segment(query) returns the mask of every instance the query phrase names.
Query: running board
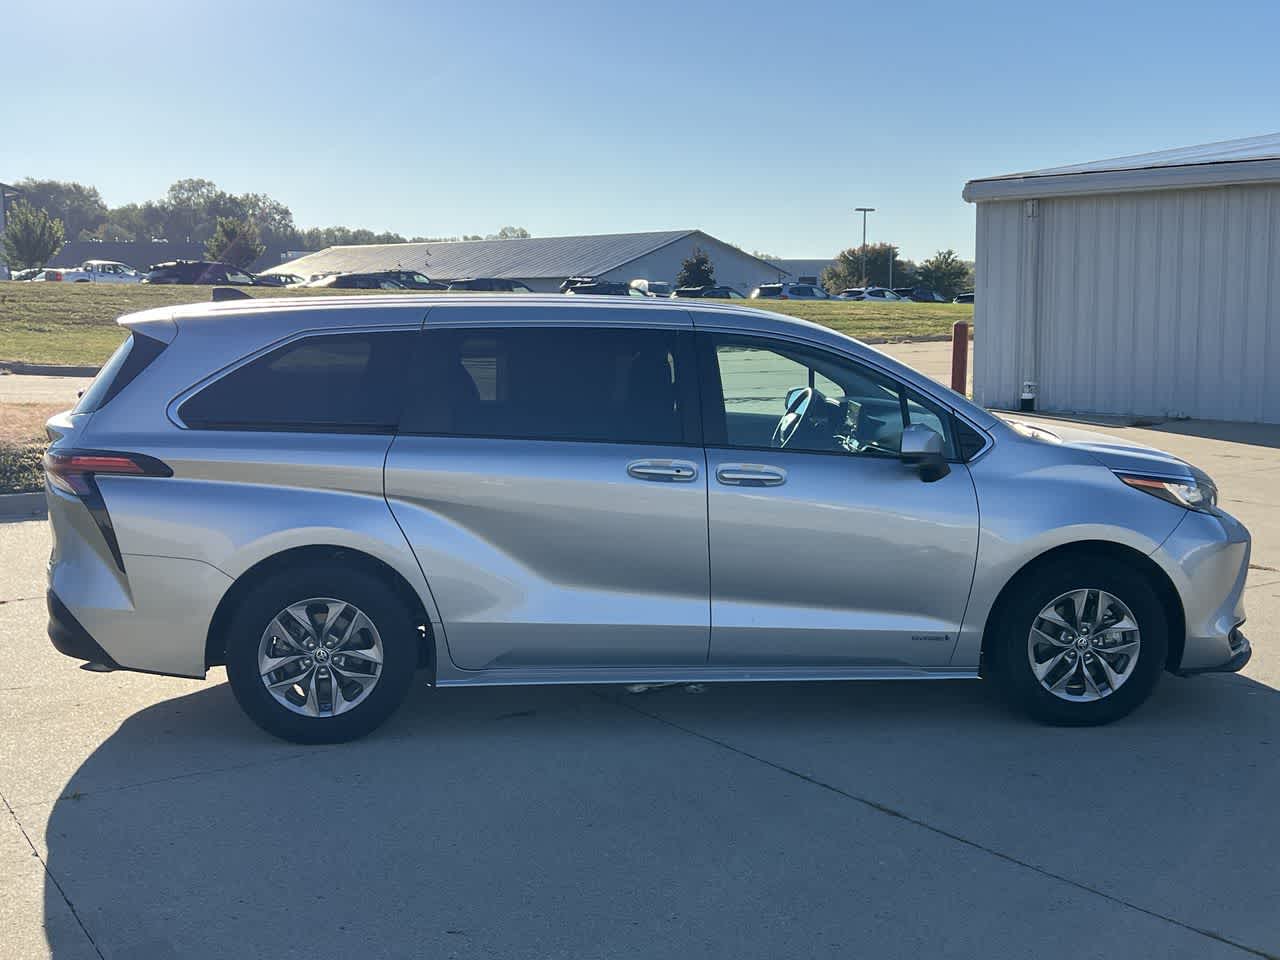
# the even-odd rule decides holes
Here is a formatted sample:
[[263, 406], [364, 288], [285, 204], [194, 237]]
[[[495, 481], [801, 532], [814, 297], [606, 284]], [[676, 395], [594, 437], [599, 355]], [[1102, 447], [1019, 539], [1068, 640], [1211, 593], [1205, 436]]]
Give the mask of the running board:
[[548, 668], [499, 668], [472, 671], [453, 668], [435, 680], [435, 686], [468, 686], [579, 684], [656, 684], [746, 682], [979, 679], [978, 671], [972, 669], [891, 667], [736, 667], [722, 664], [680, 667]]

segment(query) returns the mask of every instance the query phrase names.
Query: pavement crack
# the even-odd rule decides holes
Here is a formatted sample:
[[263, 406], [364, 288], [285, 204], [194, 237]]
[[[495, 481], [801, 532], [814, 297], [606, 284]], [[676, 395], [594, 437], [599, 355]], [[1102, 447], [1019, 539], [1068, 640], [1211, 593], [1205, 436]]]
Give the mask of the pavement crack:
[[26, 597], [6, 599], [0, 599], [0, 606], [7, 604], [16, 603], [27, 602], [46, 599], [42, 596], [38, 596], [34, 597]]
[[61, 884], [50, 870], [44, 858], [40, 856], [39, 852], [25, 828], [7, 799], [0, 795], [0, 801], [27, 843], [33, 856], [39, 861], [47, 879], [55, 888], [78, 925], [99, 958], [105, 960], [104, 954], [85, 924]]
[[[78, 790], [61, 794], [54, 799], [54, 803], [67, 800], [80, 800], [140, 788], [207, 776], [240, 771], [264, 765], [299, 760], [329, 751], [322, 748], [265, 759], [249, 761], [206, 769], [189, 771], [166, 776], [114, 785], [95, 790], [83, 791]], [[46, 804], [50, 801], [32, 801]]]
[[1280, 956], [1246, 945], [1214, 931], [1204, 929], [1098, 889], [1083, 882], [1053, 871], [927, 822], [881, 802], [859, 795], [783, 764], [750, 752], [721, 739], [686, 726], [628, 702], [591, 690], [592, 694], [600, 699], [726, 750], [895, 819], [902, 821], [954, 842], [1118, 905], [1265, 960], [1280, 960]]

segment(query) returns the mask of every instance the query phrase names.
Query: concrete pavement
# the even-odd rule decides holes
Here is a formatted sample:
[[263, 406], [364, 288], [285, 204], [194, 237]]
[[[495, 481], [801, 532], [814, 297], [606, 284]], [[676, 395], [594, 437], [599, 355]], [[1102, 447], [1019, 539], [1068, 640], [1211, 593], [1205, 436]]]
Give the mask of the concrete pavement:
[[361, 743], [309, 750], [271, 740], [242, 718], [218, 669], [206, 683], [128, 674], [90, 674], [54, 652], [44, 637], [42, 568], [49, 546], [44, 523], [0, 524], [0, 922], [6, 958], [392, 957], [924, 956], [1233, 957], [1280, 955], [1280, 838], [1273, 807], [1280, 790], [1280, 540], [1275, 432], [1187, 424], [1156, 430], [1097, 428], [1172, 448], [1208, 468], [1257, 539], [1247, 601], [1256, 656], [1243, 675], [1164, 680], [1152, 701], [1126, 722], [1088, 731], [1041, 728], [1008, 713], [979, 682], [713, 686], [700, 696], [672, 687], [633, 697], [611, 687], [417, 691], [387, 728]]

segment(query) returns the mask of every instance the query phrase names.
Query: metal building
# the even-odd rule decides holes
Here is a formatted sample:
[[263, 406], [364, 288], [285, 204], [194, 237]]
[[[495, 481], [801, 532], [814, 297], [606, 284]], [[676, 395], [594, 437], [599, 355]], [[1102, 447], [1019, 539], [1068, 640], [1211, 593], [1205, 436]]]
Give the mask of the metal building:
[[434, 279], [450, 280], [465, 277], [490, 277], [520, 280], [536, 292], [557, 292], [562, 281], [571, 276], [589, 276], [607, 280], [626, 281], [639, 278], [674, 283], [682, 262], [700, 248], [710, 256], [717, 283], [734, 287], [746, 295], [754, 286], [783, 278], [788, 272], [698, 230], [674, 231], [519, 239], [336, 246], [271, 267], [266, 273], [290, 273], [308, 277], [323, 273], [401, 269], [417, 270]]
[[969, 181], [962, 196], [977, 205], [974, 395], [978, 403], [997, 408], [1017, 408], [1027, 383], [1040, 410], [1280, 423], [1280, 226], [1280, 133], [1118, 159]]

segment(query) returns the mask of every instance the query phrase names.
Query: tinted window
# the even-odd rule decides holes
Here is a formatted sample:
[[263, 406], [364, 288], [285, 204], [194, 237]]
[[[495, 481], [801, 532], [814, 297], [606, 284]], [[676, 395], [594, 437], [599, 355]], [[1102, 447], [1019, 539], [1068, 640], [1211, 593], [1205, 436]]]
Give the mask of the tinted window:
[[687, 422], [696, 416], [692, 401], [681, 394], [690, 382], [681, 360], [676, 332], [630, 329], [534, 328], [497, 328], [482, 330], [437, 330], [423, 335], [419, 398], [403, 424], [404, 431], [433, 434], [549, 440], [672, 443], [695, 442]]
[[[949, 457], [952, 447], [950, 414], [909, 391], [895, 381], [855, 361], [823, 352], [755, 338], [709, 336], [703, 341], [709, 356], [706, 426], [708, 444], [732, 447], [778, 449], [781, 431], [787, 432], [786, 450], [859, 455], [897, 456], [903, 430], [907, 424], [922, 423], [941, 434]], [[814, 390], [806, 401], [799, 391]]]
[[89, 387], [80, 398], [73, 411], [77, 413], [93, 412], [108, 402], [126, 386], [164, 350], [166, 344], [155, 339], [136, 333], [129, 336], [102, 367]]
[[309, 337], [286, 345], [235, 370], [206, 387], [183, 404], [178, 414], [191, 427], [210, 429], [289, 430], [312, 432], [394, 432], [398, 420], [405, 359], [413, 347], [415, 332], [376, 332]]

